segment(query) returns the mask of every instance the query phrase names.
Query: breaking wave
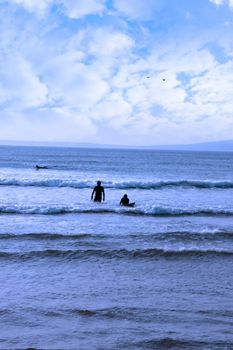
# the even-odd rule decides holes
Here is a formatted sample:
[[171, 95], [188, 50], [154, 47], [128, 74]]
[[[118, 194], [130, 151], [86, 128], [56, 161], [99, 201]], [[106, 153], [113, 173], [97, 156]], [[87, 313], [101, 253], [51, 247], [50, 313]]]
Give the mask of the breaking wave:
[[233, 216], [233, 210], [229, 209], [215, 208], [206, 209], [208, 208], [187, 209], [181, 208], [164, 207], [150, 206], [142, 206], [131, 208], [114, 207], [108, 208], [101, 205], [101, 207], [94, 207], [88, 208], [80, 207], [58, 206], [18, 206], [2, 205], [0, 208], [0, 214], [22, 214], [45, 215], [50, 215], [73, 214], [113, 214], [124, 215], [147, 216], [165, 217], [188, 216]]
[[[233, 189], [233, 181], [229, 180], [223, 181], [183, 180], [159, 180], [157, 181], [129, 181], [117, 182], [107, 181], [103, 183], [106, 188], [125, 189], [132, 189], [153, 190], [162, 189], [172, 187], [197, 188], [200, 189], [210, 189], [214, 188], [219, 189]], [[74, 179], [28, 179], [6, 178], [0, 178], [0, 186], [20, 186], [24, 187], [28, 186], [43, 187], [67, 187], [79, 189], [89, 188], [93, 188], [93, 181], [78, 181]]]

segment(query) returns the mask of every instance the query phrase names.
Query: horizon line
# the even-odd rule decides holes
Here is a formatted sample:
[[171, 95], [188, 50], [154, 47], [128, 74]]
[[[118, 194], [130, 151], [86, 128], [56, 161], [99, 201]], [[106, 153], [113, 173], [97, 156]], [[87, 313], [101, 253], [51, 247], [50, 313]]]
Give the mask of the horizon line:
[[47, 147], [69, 147], [74, 148], [78, 147], [83, 148], [107, 148], [114, 149], [112, 148], [137, 149], [143, 149], [166, 150], [175, 150], [206, 151], [227, 151], [233, 152], [233, 140], [229, 140], [209, 141], [196, 143], [182, 144], [173, 144], [151, 145], [136, 145], [106, 144], [90, 142], [66, 141], [40, 141], [6, 140], [0, 140], [0, 146], [25, 146], [38, 147], [42, 146]]

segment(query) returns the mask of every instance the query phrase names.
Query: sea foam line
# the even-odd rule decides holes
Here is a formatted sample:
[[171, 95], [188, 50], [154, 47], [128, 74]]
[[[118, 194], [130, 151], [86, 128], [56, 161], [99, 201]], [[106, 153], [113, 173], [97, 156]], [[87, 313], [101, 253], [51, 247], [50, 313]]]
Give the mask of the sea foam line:
[[0, 208], [0, 214], [14, 214], [49, 215], [72, 214], [113, 214], [124, 215], [147, 216], [167, 217], [184, 216], [233, 216], [233, 209], [217, 209], [213, 208], [208, 209], [204, 208], [190, 209], [163, 207], [154, 206], [146, 207], [141, 206], [134, 208], [124, 208], [120, 207], [114, 208], [100, 207], [83, 208], [81, 207], [55, 206], [49, 206], [51, 207], [43, 206], [6, 206], [2, 205]]
[[[120, 182], [108, 181], [103, 182], [104, 188], [125, 189], [130, 189], [153, 190], [162, 189], [172, 187], [197, 188], [200, 189], [233, 189], [233, 181], [231, 180], [220, 181], [202, 180], [187, 180], [168, 180], [146, 181], [124, 181]], [[42, 187], [67, 187], [79, 189], [92, 188], [93, 186], [93, 181], [78, 181], [74, 179], [58, 179], [54, 178], [40, 179], [29, 179], [7, 178], [0, 178], [0, 186], [20, 186], [25, 187], [29, 186]]]

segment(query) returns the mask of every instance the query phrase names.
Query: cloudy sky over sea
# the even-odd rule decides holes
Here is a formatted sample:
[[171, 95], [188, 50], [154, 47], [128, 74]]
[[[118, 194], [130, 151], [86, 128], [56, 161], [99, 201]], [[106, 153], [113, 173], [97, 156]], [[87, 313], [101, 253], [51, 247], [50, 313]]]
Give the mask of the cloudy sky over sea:
[[136, 145], [189, 143], [233, 139], [233, 0], [227, 0], [33, 0], [0, 0], [0, 119], [1, 123], [0, 140], [70, 141]]

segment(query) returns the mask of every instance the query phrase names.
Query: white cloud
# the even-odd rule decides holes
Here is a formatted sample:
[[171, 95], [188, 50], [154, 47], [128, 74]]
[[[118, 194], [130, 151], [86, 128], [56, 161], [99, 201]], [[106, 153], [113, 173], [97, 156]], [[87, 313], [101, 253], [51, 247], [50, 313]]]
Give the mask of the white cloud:
[[206, 115], [210, 114], [212, 115], [216, 114], [220, 116], [221, 115], [226, 115], [231, 116], [233, 110], [232, 110], [233, 90], [232, 91], [233, 79], [233, 60], [224, 64], [220, 64], [216, 65], [215, 69], [210, 70], [202, 77], [197, 77], [192, 79], [190, 85], [194, 96], [193, 97], [194, 102], [198, 105], [202, 105]]
[[88, 15], [96, 14], [101, 15], [105, 10], [105, 4], [106, 0], [0, 0], [0, 3], [6, 3], [15, 4], [21, 6], [30, 13], [34, 13], [40, 17], [44, 16], [50, 7], [50, 6], [54, 4], [60, 6], [62, 5], [64, 11], [67, 16], [74, 19], [78, 19]]
[[15, 53], [14, 54], [9, 54], [0, 56], [0, 79], [1, 83], [0, 92], [0, 103], [4, 105], [11, 105], [12, 110], [13, 109], [37, 107], [47, 102], [47, 98], [48, 90], [45, 84], [41, 82], [39, 78], [35, 73], [32, 68], [31, 64], [26, 60], [19, 54]]
[[233, 7], [233, 0], [208, 0], [218, 6], [220, 5], [227, 4], [231, 7]]
[[30, 141], [34, 140], [45, 141], [85, 141], [86, 137], [96, 138], [97, 130], [93, 123], [87, 118], [65, 107], [61, 108], [43, 108], [26, 111], [23, 113], [18, 112], [13, 112], [9, 109], [4, 111], [4, 118], [1, 118], [0, 139], [3, 140], [26, 140]]
[[66, 14], [71, 18], [77, 19], [87, 15], [93, 14], [97, 14], [100, 15], [104, 12], [105, 8], [105, 4], [106, 0], [60, 0], [64, 6]]
[[99, 75], [92, 66], [88, 66], [82, 63], [70, 60], [66, 55], [61, 55], [63, 56], [51, 60], [51, 62], [47, 68], [48, 82], [48, 87], [50, 91], [50, 97], [52, 100], [59, 101], [63, 104], [65, 104], [73, 108], [79, 108], [83, 110], [88, 108], [99, 101], [108, 91], [108, 84]]
[[96, 104], [107, 96], [111, 88], [111, 82], [107, 80], [112, 76], [115, 66], [127, 57], [133, 44], [132, 40], [124, 34], [118, 31], [114, 31], [110, 28], [105, 28], [94, 31], [87, 30], [81, 32], [73, 37], [66, 43], [67, 47], [63, 52], [58, 55], [56, 53], [47, 58], [46, 65], [43, 69], [43, 74], [45, 75], [49, 91], [49, 96], [51, 101], [55, 101], [86, 112], [92, 109]]
[[211, 2], [217, 5], [222, 5], [224, 2], [224, 0], [208, 0]]
[[161, 4], [161, 2], [157, 0], [143, 0], [145, 1], [139, 0], [114, 0], [114, 3], [115, 9], [125, 16], [130, 18], [131, 19], [135, 19], [148, 20], [153, 18], [155, 13]]
[[108, 56], [112, 58], [116, 58], [126, 54], [127, 53], [129, 54], [131, 49], [134, 47], [134, 40], [127, 35], [122, 32], [114, 30], [110, 28], [106, 27], [107, 28], [101, 28], [96, 30], [90, 37], [87, 47], [89, 54], [97, 56]]
[[125, 124], [125, 120], [129, 120], [128, 119], [132, 112], [132, 107], [124, 98], [121, 94], [120, 92], [110, 93], [103, 101], [101, 101], [96, 105], [91, 114], [93, 120], [99, 120], [107, 122], [114, 123], [118, 128], [124, 126]]
[[41, 16], [42, 15], [44, 14], [49, 7], [54, 1], [55, 0], [0, 0], [0, 3], [5, 3], [7, 2], [13, 4], [19, 5], [23, 7], [28, 11], [32, 13], [35, 13]]

